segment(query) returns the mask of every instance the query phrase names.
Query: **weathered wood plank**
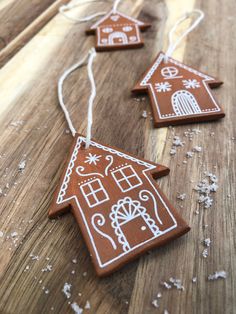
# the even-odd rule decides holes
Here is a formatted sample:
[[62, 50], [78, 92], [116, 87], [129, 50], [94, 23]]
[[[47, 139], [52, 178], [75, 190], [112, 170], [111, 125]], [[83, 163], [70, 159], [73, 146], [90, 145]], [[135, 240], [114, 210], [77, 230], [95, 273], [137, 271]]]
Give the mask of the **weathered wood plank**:
[[5, 5], [0, 6], [0, 66], [2, 66], [22, 47], [57, 13], [59, 7], [64, 3], [68, 2], [68, 0], [57, 0], [40, 1], [36, 0], [32, 1], [24, 0], [19, 1], [9, 1], [5, 3]]
[[[91, 305], [90, 313], [163, 313], [165, 308], [171, 313], [233, 313], [235, 305], [233, 275], [235, 271], [235, 258], [233, 230], [235, 223], [234, 207], [235, 201], [234, 189], [235, 175], [235, 144], [234, 109], [235, 97], [231, 91], [236, 82], [232, 67], [234, 63], [232, 33], [223, 31], [235, 25], [232, 13], [234, 5], [231, 0], [219, 11], [214, 2], [174, 1], [128, 1], [121, 2], [120, 10], [152, 22], [153, 26], [144, 36], [146, 45], [144, 49], [98, 54], [93, 68], [97, 84], [97, 97], [95, 103], [93, 136], [97, 139], [148, 159], [162, 163], [170, 167], [172, 174], [159, 180], [160, 186], [193, 229], [184, 237], [139, 259], [108, 278], [98, 279], [95, 275], [86, 247], [73, 217], [68, 214], [53, 222], [47, 219], [47, 210], [63, 167], [63, 162], [72, 141], [71, 136], [64, 131], [67, 127], [57, 101], [56, 86], [58, 78], [64, 69], [80, 59], [94, 43], [94, 37], [85, 37], [84, 32], [88, 25], [74, 25], [58, 15], [0, 70], [0, 98], [1, 166], [0, 187], [6, 195], [0, 196], [0, 231], [4, 232], [0, 240], [1, 249], [0, 254], [0, 313], [73, 313], [61, 290], [65, 282], [72, 283], [72, 296], [70, 300], [84, 307], [88, 299]], [[174, 57], [222, 79], [226, 84], [213, 92], [226, 111], [226, 118], [219, 122], [154, 130], [150, 119], [141, 118], [143, 110], [150, 110], [148, 98], [138, 102], [129, 92], [160, 49], [167, 47], [166, 34], [171, 24], [186, 9], [196, 6], [201, 8], [208, 14], [204, 22], [175, 53]], [[84, 134], [86, 129], [86, 107], [90, 89], [85, 66], [81, 71], [73, 73], [65, 84], [66, 101], [78, 131]], [[200, 209], [196, 201], [198, 196], [192, 189], [202, 177], [204, 169], [216, 173], [219, 179], [219, 189], [214, 196], [214, 205], [208, 210]], [[159, 283], [173, 276], [183, 280], [185, 291], [165, 290]], [[228, 279], [211, 283], [206, 280], [207, 275], [223, 268], [228, 272]], [[184, 147], [178, 149], [176, 156], [169, 155], [174, 133], [186, 142]], [[204, 248], [200, 241], [209, 236], [213, 241], [208, 259], [202, 258], [201, 254]], [[107, 3], [79, 8], [79, 14], [109, 8]], [[202, 152], [187, 160], [185, 154], [197, 145], [204, 147]], [[159, 309], [154, 308], [151, 303], [158, 291], [162, 293]], [[201, 131], [190, 140], [183, 133], [195, 127]], [[176, 200], [177, 192], [186, 193], [186, 201]], [[21, 173], [18, 169], [20, 160], [26, 160], [25, 170]], [[41, 272], [48, 265], [52, 265], [51, 272]], [[39, 260], [32, 260], [31, 253], [39, 256]], [[194, 276], [198, 278], [196, 285], [191, 281]], [[166, 3], [169, 11], [169, 16], [167, 21]], [[76, 258], [77, 264], [71, 261]], [[194, 214], [199, 210], [199, 215]]]

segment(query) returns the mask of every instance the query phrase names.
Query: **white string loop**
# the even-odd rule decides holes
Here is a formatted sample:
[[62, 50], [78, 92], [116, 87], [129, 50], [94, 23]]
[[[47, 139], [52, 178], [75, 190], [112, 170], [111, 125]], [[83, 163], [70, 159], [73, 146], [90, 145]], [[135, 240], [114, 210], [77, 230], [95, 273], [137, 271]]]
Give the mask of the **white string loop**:
[[[164, 62], [167, 62], [169, 57], [173, 54], [174, 51], [183, 39], [185, 37], [194, 29], [196, 28], [203, 19], [204, 17], [204, 12], [198, 9], [196, 9], [189, 12], [187, 12], [176, 22], [172, 28], [169, 33], [169, 45], [164, 58]], [[191, 17], [192, 13], [193, 14], [196, 13], [199, 15], [199, 16], [191, 26], [184, 32], [182, 34], [174, 43], [173, 36], [177, 28], [182, 22]]]
[[91, 85], [91, 92], [88, 104], [87, 130], [86, 139], [86, 143], [85, 147], [87, 148], [90, 146], [91, 136], [91, 132], [93, 120], [92, 112], [93, 106], [93, 102], [96, 95], [96, 89], [95, 82], [92, 70], [92, 67], [93, 61], [96, 55], [96, 51], [93, 47], [84, 58], [77, 63], [73, 65], [63, 73], [58, 82], [58, 95], [59, 103], [63, 111], [70, 130], [74, 138], [76, 131], [71, 120], [70, 115], [68, 111], [64, 102], [63, 95], [63, 84], [66, 78], [74, 71], [82, 66], [87, 64], [87, 67], [88, 75]]
[[117, 12], [117, 8], [121, 0], [115, 0], [113, 6], [112, 10], [115, 14]]
[[68, 14], [67, 11], [68, 11], [83, 4], [86, 4], [92, 2], [98, 2], [98, 0], [87, 0], [83, 1], [79, 1], [78, 3], [70, 3], [63, 5], [59, 8], [59, 12], [66, 18], [74, 22], [84, 22], [89, 21], [99, 16], [102, 16], [106, 14], [108, 12], [103, 11], [92, 14], [91, 15], [80, 18], [76, 18]]

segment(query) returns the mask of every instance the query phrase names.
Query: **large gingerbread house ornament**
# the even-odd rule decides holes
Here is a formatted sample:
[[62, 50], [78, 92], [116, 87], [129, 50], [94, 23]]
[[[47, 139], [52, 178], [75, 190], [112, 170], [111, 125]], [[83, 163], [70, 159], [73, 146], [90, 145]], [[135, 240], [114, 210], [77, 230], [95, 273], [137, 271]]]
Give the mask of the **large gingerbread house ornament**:
[[181, 124], [213, 120], [225, 117], [225, 115], [220, 106], [212, 94], [210, 89], [218, 87], [222, 84], [222, 82], [212, 77], [194, 69], [169, 57], [165, 63], [165, 54], [161, 52], [157, 57], [154, 62], [138, 83], [133, 90], [134, 93], [148, 93], [150, 98], [154, 121], [154, 127], [160, 127]]
[[112, 10], [100, 20], [90, 27], [91, 28], [85, 32], [88, 34], [96, 34], [96, 50], [98, 51], [119, 49], [136, 48], [142, 47], [144, 44], [139, 31], [143, 31], [152, 25], [135, 19], [117, 11]]
[[85, 137], [76, 135], [71, 151], [49, 212], [50, 217], [54, 217], [67, 211], [71, 211], [78, 223], [91, 255], [96, 271], [99, 276], [107, 275], [147, 250], [164, 244], [169, 241], [182, 235], [188, 231], [189, 227], [177, 213], [159, 188], [154, 179], [169, 173], [169, 169], [165, 167], [128, 154], [120, 150], [91, 141], [89, 148], [85, 149]]

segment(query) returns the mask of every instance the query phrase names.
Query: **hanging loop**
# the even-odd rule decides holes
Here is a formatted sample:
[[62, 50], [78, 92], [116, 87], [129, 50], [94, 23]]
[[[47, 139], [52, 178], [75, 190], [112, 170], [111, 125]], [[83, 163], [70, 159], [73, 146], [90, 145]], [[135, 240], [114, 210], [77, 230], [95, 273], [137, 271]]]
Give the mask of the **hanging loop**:
[[[168, 62], [168, 58], [172, 55], [174, 51], [183, 39], [185, 37], [194, 29], [196, 28], [203, 19], [204, 17], [204, 12], [198, 9], [196, 9], [189, 12], [186, 12], [174, 25], [170, 31], [168, 36], [169, 38], [169, 44], [168, 48], [164, 57], [164, 62]], [[198, 14], [199, 16], [192, 25], [188, 28], [187, 28], [185, 32], [183, 32], [181, 36], [175, 41], [174, 42], [173, 36], [176, 31], [177, 27], [184, 21], [192, 16], [194, 14]]]
[[96, 56], [96, 52], [94, 48], [93, 48], [89, 50], [89, 51], [79, 62], [73, 65], [63, 73], [58, 82], [58, 97], [59, 103], [63, 111], [70, 130], [74, 138], [75, 134], [76, 136], [76, 131], [74, 127], [68, 111], [64, 102], [63, 93], [63, 84], [65, 80], [72, 72], [81, 67], [87, 64], [87, 67], [88, 75], [91, 85], [91, 92], [88, 104], [87, 128], [86, 139], [86, 143], [85, 147], [87, 148], [90, 146], [91, 138], [91, 132], [93, 120], [92, 112], [94, 99], [96, 95], [96, 88], [92, 68], [93, 61]]
[[59, 8], [59, 12], [66, 18], [74, 22], [84, 22], [89, 21], [99, 16], [104, 16], [107, 12], [104, 11], [95, 13], [81, 18], [76, 18], [68, 14], [68, 11], [83, 4], [85, 4], [93, 2], [98, 2], [98, 0], [87, 0], [85, 1], [81, 1], [73, 3], [73, 2], [63, 5]]
[[112, 10], [114, 14], [115, 13], [117, 12], [117, 8], [121, 0], [115, 0], [113, 6]]

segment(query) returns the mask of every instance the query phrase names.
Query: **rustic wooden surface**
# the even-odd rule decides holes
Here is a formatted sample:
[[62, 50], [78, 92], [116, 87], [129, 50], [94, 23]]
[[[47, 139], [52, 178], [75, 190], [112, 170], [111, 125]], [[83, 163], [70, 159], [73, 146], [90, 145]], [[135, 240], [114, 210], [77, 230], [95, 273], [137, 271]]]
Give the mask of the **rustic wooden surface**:
[[[146, 44], [144, 49], [98, 54], [94, 66], [98, 94], [95, 102], [93, 136], [100, 141], [119, 147], [137, 155], [170, 166], [171, 174], [159, 180], [159, 184], [185, 220], [191, 225], [192, 229], [188, 234], [168, 245], [142, 257], [108, 278], [100, 279], [96, 277], [87, 251], [77, 225], [71, 215], [62, 216], [59, 220], [51, 221], [47, 218], [48, 207], [63, 167], [63, 163], [72, 141], [57, 100], [56, 83], [63, 70], [81, 58], [94, 43], [94, 36], [85, 37], [84, 32], [88, 24], [74, 25], [58, 14], [34, 36], [0, 71], [0, 174], [0, 187], [2, 191], [0, 198], [0, 314], [27, 313], [74, 313], [68, 302], [76, 302], [84, 309], [87, 299], [92, 306], [83, 313], [127, 313], [132, 314], [163, 313], [166, 308], [170, 314], [181, 313], [234, 313], [236, 306], [234, 274], [236, 270], [235, 255], [235, 137], [235, 40], [235, 5], [233, 0], [216, 5], [216, 1], [128, 0], [121, 3], [120, 10], [153, 23], [152, 28], [143, 35]], [[218, 122], [181, 126], [173, 128], [153, 129], [150, 116], [146, 119], [141, 118], [143, 110], [150, 111], [148, 98], [137, 100], [129, 94], [131, 89], [160, 49], [166, 49], [167, 30], [176, 18], [185, 11], [194, 7], [203, 9], [206, 14], [204, 22], [188, 38], [175, 53], [174, 57], [223, 80], [226, 84], [213, 92], [226, 111], [226, 118]], [[86, 133], [86, 107], [89, 91], [86, 68], [71, 75], [65, 85], [66, 101], [79, 132]], [[18, 24], [20, 33], [54, 1], [40, 1], [40, 7], [31, 15], [33, 2], [4, 0], [0, 4], [4, 4], [6, 20], [1, 19], [1, 30], [3, 21], [13, 27], [8, 29], [7, 42], [17, 35], [16, 30]], [[197, 194], [193, 189], [202, 178], [205, 170], [215, 173], [219, 179], [219, 190], [213, 195], [214, 203], [210, 209], [202, 209], [197, 202]], [[166, 290], [159, 284], [164, 280], [168, 280], [171, 276], [182, 279], [185, 291], [175, 289]], [[110, 7], [109, 1], [81, 7], [76, 12], [77, 16]], [[24, 3], [24, 23], [12, 17], [11, 4]], [[177, 149], [176, 157], [169, 154], [174, 134], [180, 136], [185, 142], [184, 147]], [[225, 270], [228, 274], [227, 279], [209, 282], [206, 277], [218, 270]], [[208, 258], [204, 259], [201, 255], [204, 248], [201, 241], [209, 236], [212, 241]], [[204, 151], [187, 160], [185, 154], [197, 145], [202, 146]], [[72, 296], [68, 301], [62, 291], [65, 282], [72, 284]], [[191, 141], [183, 133], [193, 128], [201, 130]], [[151, 304], [158, 291], [162, 293], [158, 309]], [[21, 173], [17, 167], [22, 160], [26, 160], [25, 170]], [[176, 198], [178, 192], [187, 194], [186, 200], [181, 201]], [[41, 271], [48, 265], [52, 265], [52, 270], [48, 272]], [[32, 260], [31, 254], [39, 256], [39, 260]], [[197, 283], [192, 283], [192, 277], [197, 277]]]

